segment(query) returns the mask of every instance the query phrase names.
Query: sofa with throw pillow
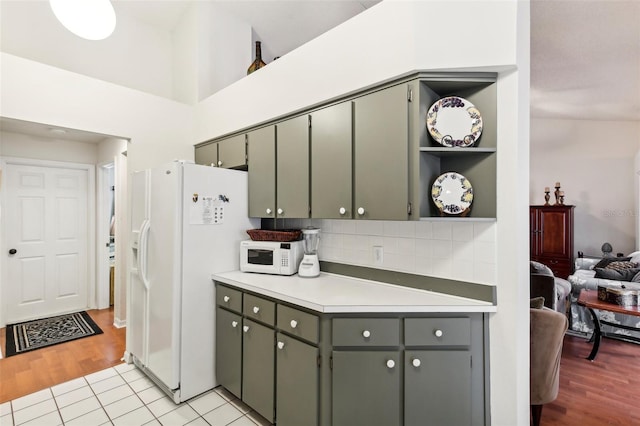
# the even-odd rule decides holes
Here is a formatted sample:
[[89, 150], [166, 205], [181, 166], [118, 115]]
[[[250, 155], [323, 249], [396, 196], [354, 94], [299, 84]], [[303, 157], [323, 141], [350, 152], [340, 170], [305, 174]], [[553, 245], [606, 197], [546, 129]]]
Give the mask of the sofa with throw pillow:
[[[570, 297], [571, 305], [570, 330], [587, 334], [593, 332], [594, 327], [592, 318], [587, 308], [577, 304], [577, 300], [582, 289], [597, 290], [599, 285], [617, 288], [621, 288], [631, 283], [636, 284], [640, 283], [640, 251], [636, 251], [625, 257], [611, 257], [600, 259], [576, 258], [576, 271], [567, 278], [571, 285], [571, 293]], [[640, 328], [640, 317], [615, 313], [607, 311], [599, 313], [600, 318], [607, 321]], [[640, 338], [640, 332], [626, 330], [602, 324], [603, 334], [629, 335]]]

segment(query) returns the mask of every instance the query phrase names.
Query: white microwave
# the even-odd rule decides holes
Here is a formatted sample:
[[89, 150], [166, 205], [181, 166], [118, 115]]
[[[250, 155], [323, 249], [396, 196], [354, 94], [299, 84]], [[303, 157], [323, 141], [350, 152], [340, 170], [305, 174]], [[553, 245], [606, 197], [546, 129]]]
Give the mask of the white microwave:
[[303, 241], [284, 242], [262, 241], [245, 240], [240, 243], [240, 270], [244, 272], [251, 272], [280, 275], [292, 275], [297, 273], [299, 264], [303, 256]]

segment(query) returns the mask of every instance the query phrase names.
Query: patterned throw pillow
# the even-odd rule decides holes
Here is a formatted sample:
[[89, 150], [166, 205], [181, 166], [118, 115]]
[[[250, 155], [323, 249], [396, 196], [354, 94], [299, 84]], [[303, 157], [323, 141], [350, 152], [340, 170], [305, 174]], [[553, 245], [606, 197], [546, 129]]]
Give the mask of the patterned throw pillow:
[[595, 278], [599, 278], [612, 280], [617, 281], [631, 281], [634, 277], [634, 276], [640, 272], [640, 268], [636, 268], [624, 269], [619, 270], [606, 268], [595, 268]]
[[629, 261], [632, 259], [629, 257], [606, 257], [602, 259], [594, 266], [594, 268], [592, 269], [599, 268], [604, 268], [609, 264], [613, 262], [625, 261]]
[[637, 268], [639, 264], [629, 261], [612, 261], [604, 268], [617, 270], [619, 271], [621, 270]]

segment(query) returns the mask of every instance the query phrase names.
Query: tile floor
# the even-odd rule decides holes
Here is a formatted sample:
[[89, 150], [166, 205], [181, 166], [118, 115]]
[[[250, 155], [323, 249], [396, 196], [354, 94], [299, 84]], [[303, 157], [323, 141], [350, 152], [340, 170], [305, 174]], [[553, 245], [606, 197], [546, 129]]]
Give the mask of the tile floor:
[[133, 365], [121, 364], [120, 365], [31, 394], [0, 405], [0, 426], [28, 425], [43, 426], [68, 425], [90, 426], [107, 425], [126, 426], [157, 425], [178, 426], [182, 425], [199, 426], [269, 426], [268, 422], [224, 389], [218, 388], [177, 405], [150, 380]]

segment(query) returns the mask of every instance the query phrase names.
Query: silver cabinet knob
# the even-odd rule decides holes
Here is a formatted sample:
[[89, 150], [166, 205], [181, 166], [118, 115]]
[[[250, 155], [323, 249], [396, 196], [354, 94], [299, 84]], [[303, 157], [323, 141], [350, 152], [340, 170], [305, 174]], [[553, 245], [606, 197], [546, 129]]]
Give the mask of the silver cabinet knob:
[[339, 212], [340, 215], [345, 215], [346, 213], [346, 209], [344, 207], [340, 207]]
[[442, 337], [443, 335], [443, 331], [439, 329], [437, 330], [435, 330], [434, 335], [437, 337]]
[[284, 212], [282, 208], [278, 208], [277, 213], [278, 215], [282, 215]]
[[365, 209], [363, 207], [359, 207], [357, 211], [358, 214], [362, 216], [363, 215], [365, 214]]
[[362, 336], [365, 338], [369, 338], [371, 335], [370, 331], [369, 330], [365, 330], [362, 332]]
[[278, 341], [277, 346], [278, 348], [282, 350], [284, 348], [285, 344], [284, 342], [280, 341]]
[[272, 213], [272, 210], [269, 208], [266, 209], [266, 214], [269, 215], [273, 214]]
[[219, 160], [218, 162], [218, 166], [221, 167], [223, 164], [222, 160]]
[[260, 311], [260, 308], [258, 306], [254, 306], [253, 309], [253, 313], [256, 314]]
[[395, 366], [395, 361], [393, 360], [389, 360], [386, 362], [386, 366], [390, 369], [394, 368]]
[[232, 321], [231, 326], [232, 324], [232, 327], [236, 328], [238, 324], [238, 322], [236, 321]]
[[244, 327], [243, 325], [243, 330], [246, 334], [249, 330], [249, 326], [245, 325]]
[[230, 297], [228, 296], [224, 296], [223, 299], [224, 302], [227, 303], [230, 301]]
[[416, 359], [418, 358], [412, 360], [412, 364], [414, 367], [418, 367], [422, 364], [421, 363], [420, 359]]
[[296, 328], [298, 323], [296, 320], [291, 320], [290, 323], [291, 328]]

